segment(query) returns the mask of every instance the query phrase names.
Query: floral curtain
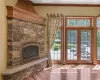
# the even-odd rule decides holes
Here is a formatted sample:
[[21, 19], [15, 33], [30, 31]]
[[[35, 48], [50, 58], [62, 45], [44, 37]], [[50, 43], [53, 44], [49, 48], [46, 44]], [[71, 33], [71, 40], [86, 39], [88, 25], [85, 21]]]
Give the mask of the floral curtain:
[[60, 26], [61, 26], [61, 20], [62, 14], [58, 15], [60, 14], [54, 15], [56, 14], [49, 14], [51, 15], [47, 14], [47, 36], [48, 44], [47, 42], [48, 47], [47, 45], [48, 49], [47, 47], [48, 51], [47, 49], [48, 53], [48, 59], [49, 57], [48, 63], [48, 67], [51, 67], [52, 65], [50, 53], [50, 49], [51, 49], [54, 42], [56, 38], [56, 36]]

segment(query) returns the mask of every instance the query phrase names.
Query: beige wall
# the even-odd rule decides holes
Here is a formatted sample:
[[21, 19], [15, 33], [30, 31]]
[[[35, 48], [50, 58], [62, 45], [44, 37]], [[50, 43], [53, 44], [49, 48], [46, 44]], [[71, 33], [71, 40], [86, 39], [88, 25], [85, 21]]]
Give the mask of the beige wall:
[[97, 16], [100, 12], [100, 7], [70, 7], [66, 6], [68, 7], [64, 6], [34, 6], [35, 9], [38, 14], [44, 17], [46, 17], [46, 14], [49, 13], [61, 13], [65, 15], [66, 16], [73, 16], [71, 15], [76, 16]]
[[6, 5], [11, 6], [15, 6], [18, 0], [6, 0]]
[[16, 4], [18, 0], [0, 0], [0, 80], [2, 80], [1, 73], [5, 71], [6, 71], [7, 67], [7, 21], [6, 16], [7, 14], [6, 5], [12, 6], [16, 5]]
[[5, 0], [0, 0], [0, 80], [1, 80], [1, 73], [5, 71], [7, 68], [7, 29], [6, 16], [6, 7]]

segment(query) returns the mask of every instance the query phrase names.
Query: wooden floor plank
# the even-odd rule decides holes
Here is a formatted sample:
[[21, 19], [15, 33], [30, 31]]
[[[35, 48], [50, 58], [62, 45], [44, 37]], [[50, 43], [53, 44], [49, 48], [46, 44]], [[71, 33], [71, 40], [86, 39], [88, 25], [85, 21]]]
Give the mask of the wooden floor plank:
[[29, 77], [23, 80], [100, 80], [100, 65], [87, 65], [83, 64], [85, 65], [61, 65], [63, 66], [56, 65], [56, 66], [51, 68], [45, 69], [42, 71], [32, 75], [32, 76]]

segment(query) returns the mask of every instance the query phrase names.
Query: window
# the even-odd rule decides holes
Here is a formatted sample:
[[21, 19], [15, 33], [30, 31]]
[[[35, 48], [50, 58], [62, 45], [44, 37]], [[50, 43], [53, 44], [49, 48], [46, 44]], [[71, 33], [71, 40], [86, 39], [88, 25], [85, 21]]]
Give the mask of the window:
[[96, 20], [96, 23], [97, 27], [100, 27], [100, 20]]
[[56, 38], [50, 51], [51, 55], [51, 59], [54, 60], [61, 60], [61, 30], [58, 30], [56, 37]]
[[65, 47], [66, 54], [65, 52], [66, 56], [66, 63], [92, 63], [92, 48], [91, 44], [93, 40], [92, 39], [92, 35], [91, 37], [92, 31], [92, 26], [93, 28], [92, 23], [92, 17], [66, 17], [66, 36], [65, 41], [66, 41], [65, 45], [66, 43], [66, 49]]
[[85, 26], [90, 26], [90, 19], [85, 20], [79, 19], [80, 20], [76, 19], [68, 19], [67, 22], [67, 26], [74, 26], [72, 27], [78, 26], [76, 27], [82, 26], [87, 27]]

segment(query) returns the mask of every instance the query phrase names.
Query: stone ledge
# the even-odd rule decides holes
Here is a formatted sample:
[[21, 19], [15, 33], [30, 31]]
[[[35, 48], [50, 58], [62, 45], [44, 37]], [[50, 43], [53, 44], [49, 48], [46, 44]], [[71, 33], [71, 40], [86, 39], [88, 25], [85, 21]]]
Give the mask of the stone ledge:
[[9, 69], [5, 72], [1, 74], [3, 75], [11, 75], [15, 73], [19, 72], [25, 69], [35, 65], [48, 60], [48, 58], [46, 57], [41, 59], [25, 64], [20, 66], [12, 69]]

